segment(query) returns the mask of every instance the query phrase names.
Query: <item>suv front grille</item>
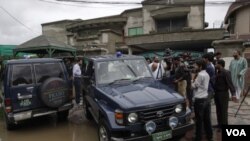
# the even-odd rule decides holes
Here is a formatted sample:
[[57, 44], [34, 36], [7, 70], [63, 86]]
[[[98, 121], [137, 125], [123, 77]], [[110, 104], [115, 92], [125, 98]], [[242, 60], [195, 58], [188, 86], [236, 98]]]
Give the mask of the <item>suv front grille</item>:
[[170, 116], [174, 113], [175, 105], [168, 105], [168, 106], [157, 108], [144, 110], [139, 112], [139, 117], [141, 121], [147, 121], [160, 119], [164, 119]]

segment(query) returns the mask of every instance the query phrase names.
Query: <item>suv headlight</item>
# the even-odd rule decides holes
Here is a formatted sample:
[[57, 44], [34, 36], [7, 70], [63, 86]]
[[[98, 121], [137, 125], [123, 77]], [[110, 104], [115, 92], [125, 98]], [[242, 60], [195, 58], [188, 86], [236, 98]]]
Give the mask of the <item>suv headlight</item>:
[[178, 104], [175, 109], [175, 112], [178, 113], [182, 112], [183, 108], [182, 104]]
[[138, 115], [135, 113], [130, 113], [128, 116], [128, 122], [131, 123], [135, 123], [138, 119]]

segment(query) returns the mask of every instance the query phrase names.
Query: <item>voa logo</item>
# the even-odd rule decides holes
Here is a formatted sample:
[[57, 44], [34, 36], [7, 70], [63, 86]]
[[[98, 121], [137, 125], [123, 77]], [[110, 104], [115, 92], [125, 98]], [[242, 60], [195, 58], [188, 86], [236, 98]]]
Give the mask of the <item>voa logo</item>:
[[240, 129], [226, 129], [227, 135], [230, 136], [246, 136], [246, 133], [244, 129], [238, 130]]

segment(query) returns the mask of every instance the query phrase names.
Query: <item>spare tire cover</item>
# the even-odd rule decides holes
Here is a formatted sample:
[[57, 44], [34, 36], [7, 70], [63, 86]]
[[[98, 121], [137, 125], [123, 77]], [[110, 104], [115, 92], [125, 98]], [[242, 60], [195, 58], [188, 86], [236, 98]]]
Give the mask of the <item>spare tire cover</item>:
[[47, 106], [52, 108], [56, 108], [61, 106], [67, 102], [69, 98], [68, 89], [68, 87], [67, 82], [60, 78], [53, 77], [44, 81], [40, 88], [40, 97], [43, 103]]

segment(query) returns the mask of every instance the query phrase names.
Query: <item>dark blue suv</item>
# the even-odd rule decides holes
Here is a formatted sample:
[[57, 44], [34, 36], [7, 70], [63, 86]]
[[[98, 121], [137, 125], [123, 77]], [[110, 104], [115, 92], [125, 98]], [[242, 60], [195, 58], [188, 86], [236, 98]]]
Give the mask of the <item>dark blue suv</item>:
[[88, 120], [93, 119], [98, 123], [99, 139], [101, 141], [108, 141], [112, 140], [117, 141], [130, 141], [134, 140], [147, 141], [147, 140], [160, 141], [183, 135], [189, 130], [193, 128], [193, 122], [190, 116], [191, 114], [190, 110], [186, 110], [185, 100], [182, 96], [159, 81], [154, 79], [150, 70], [144, 58], [139, 56], [123, 55], [118, 57], [109, 55], [105, 56], [99, 56], [86, 58], [85, 62], [87, 62], [84, 78], [84, 93], [85, 115]]
[[67, 116], [68, 110], [72, 107], [71, 100], [72, 96], [72, 92], [69, 87], [70, 82], [69, 80], [67, 71], [62, 60], [58, 59], [45, 58], [43, 59], [31, 59], [9, 60], [5, 65], [3, 73], [3, 80], [2, 93], [1, 97], [3, 101], [3, 106], [5, 121], [7, 129], [13, 129], [17, 123], [24, 120], [45, 115], [58, 113], [64, 116]]

